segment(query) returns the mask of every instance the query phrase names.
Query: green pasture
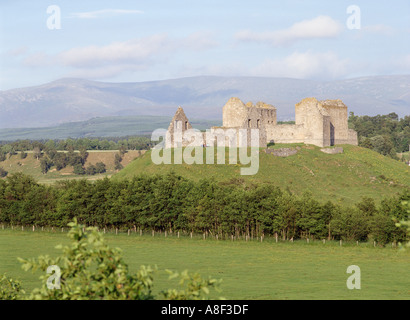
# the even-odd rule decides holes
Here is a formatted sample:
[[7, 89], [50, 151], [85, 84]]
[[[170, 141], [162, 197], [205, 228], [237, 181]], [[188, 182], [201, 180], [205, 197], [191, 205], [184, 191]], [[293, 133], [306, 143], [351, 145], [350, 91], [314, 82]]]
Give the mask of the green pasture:
[[[110, 246], [121, 248], [131, 273], [136, 272], [140, 265], [157, 266], [154, 283], [154, 292], [173, 287], [178, 284], [168, 280], [168, 275], [164, 270], [182, 271], [187, 269], [191, 272], [197, 272], [206, 277], [222, 279], [221, 292], [212, 293], [211, 298], [242, 299], [246, 300], [307, 299], [410, 299], [410, 251], [403, 251], [395, 247], [374, 247], [374, 243], [341, 243], [334, 241], [314, 241], [276, 242], [275, 238], [255, 239], [251, 241], [203, 239], [202, 235], [195, 236], [191, 239], [189, 235], [183, 235], [179, 238], [175, 235], [156, 234], [153, 238], [151, 234], [140, 235], [132, 232], [129, 236], [127, 233], [106, 233], [105, 238]], [[32, 258], [41, 255], [57, 256], [61, 252], [54, 247], [59, 244], [70, 244], [65, 230], [41, 231], [0, 229], [0, 272], [21, 280], [26, 291], [40, 286], [40, 272], [34, 274], [23, 271], [17, 258]], [[361, 290], [349, 290], [345, 284], [350, 275], [346, 272], [349, 265], [358, 265], [361, 271]]]

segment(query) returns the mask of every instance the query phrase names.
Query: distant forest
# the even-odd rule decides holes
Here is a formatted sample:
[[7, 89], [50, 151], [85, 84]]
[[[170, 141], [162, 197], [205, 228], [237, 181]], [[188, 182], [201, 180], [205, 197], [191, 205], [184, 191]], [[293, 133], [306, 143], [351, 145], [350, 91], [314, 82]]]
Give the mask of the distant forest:
[[391, 113], [387, 115], [367, 116], [357, 116], [351, 111], [349, 118], [349, 126], [358, 132], [359, 140], [359, 146], [371, 149], [381, 154], [397, 159], [397, 153], [400, 153], [409, 151], [410, 139], [410, 115], [400, 119], [396, 113]]
[[116, 137], [106, 138], [108, 137], [101, 138], [97, 137], [93, 138], [82, 138], [72, 139], [70, 138], [62, 140], [18, 140], [13, 142], [7, 141], [0, 141], [0, 154], [10, 154], [12, 155], [19, 151], [30, 151], [38, 148], [42, 151], [54, 150], [59, 151], [66, 151], [86, 149], [87, 150], [118, 150], [122, 149], [131, 150], [148, 150], [158, 142], [152, 142], [149, 136], [127, 136], [125, 137]]

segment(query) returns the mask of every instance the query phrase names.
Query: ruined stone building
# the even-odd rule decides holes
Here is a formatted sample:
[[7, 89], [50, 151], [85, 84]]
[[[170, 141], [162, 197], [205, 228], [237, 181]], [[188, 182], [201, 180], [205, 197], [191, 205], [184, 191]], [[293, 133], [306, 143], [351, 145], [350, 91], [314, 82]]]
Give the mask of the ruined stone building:
[[[222, 109], [223, 125], [220, 127], [211, 127], [207, 133], [198, 133], [198, 144], [213, 146], [219, 135], [226, 133], [238, 135], [240, 130], [247, 130], [248, 143], [251, 135], [251, 129], [259, 129], [259, 147], [264, 147], [269, 143], [302, 143], [325, 147], [342, 144], [358, 145], [357, 132], [348, 128], [348, 115], [347, 106], [340, 100], [331, 100], [319, 101], [314, 98], [307, 98], [295, 105], [295, 124], [277, 124], [277, 111], [274, 106], [261, 102], [254, 105], [249, 102], [245, 105], [239, 98], [231, 98]], [[176, 147], [175, 141], [182, 141], [179, 146], [193, 145], [193, 139], [176, 139], [176, 134], [183, 136], [184, 132], [192, 128], [182, 108], [179, 107], [169, 126], [166, 139], [166, 147]]]

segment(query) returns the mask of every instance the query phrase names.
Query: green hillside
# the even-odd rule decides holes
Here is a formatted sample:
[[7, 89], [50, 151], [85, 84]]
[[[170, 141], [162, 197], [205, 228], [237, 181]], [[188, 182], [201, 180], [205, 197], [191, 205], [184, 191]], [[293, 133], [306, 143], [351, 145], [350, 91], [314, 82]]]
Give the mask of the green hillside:
[[[360, 200], [364, 196], [372, 197], [376, 200], [399, 193], [404, 189], [410, 187], [410, 167], [401, 162], [388, 158], [368, 149], [349, 145], [343, 145], [344, 154], [324, 154], [317, 146], [299, 145], [300, 149], [296, 155], [285, 157], [279, 157], [268, 154], [260, 149], [260, 160], [258, 174], [251, 176], [240, 176], [240, 169], [242, 165], [238, 164], [215, 165], [205, 164], [201, 165], [197, 164], [191, 165], [186, 164], [156, 165], [151, 161], [151, 151], [136, 159], [121, 171], [113, 176], [113, 180], [129, 178], [139, 174], [160, 174], [173, 171], [177, 174], [190, 179], [198, 180], [202, 178], [213, 178], [219, 181], [229, 181], [233, 183], [270, 183], [297, 194], [309, 191], [319, 200], [325, 201], [330, 200], [339, 202], [348, 205]], [[278, 144], [275, 148], [282, 147]]]

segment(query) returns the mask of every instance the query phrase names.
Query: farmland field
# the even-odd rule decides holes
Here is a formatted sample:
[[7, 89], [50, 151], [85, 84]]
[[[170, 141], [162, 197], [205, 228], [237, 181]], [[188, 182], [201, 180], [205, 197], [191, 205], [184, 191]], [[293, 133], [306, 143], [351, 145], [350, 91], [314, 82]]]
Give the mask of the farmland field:
[[[165, 238], [164, 234], [148, 235], [120, 233], [106, 233], [105, 238], [110, 246], [121, 248], [131, 273], [135, 273], [141, 265], [158, 266], [154, 278], [154, 292], [157, 293], [163, 289], [175, 287], [176, 283], [169, 281], [165, 270], [182, 271], [187, 269], [191, 272], [197, 272], [206, 277], [222, 279], [221, 292], [212, 293], [211, 298], [223, 297], [227, 299], [262, 300], [293, 299], [410, 299], [410, 252], [388, 246], [381, 248], [368, 243], [343, 243], [341, 247], [339, 242], [327, 242], [315, 241], [275, 242], [275, 238], [267, 238], [262, 242], [255, 240], [247, 242], [243, 240], [234, 241], [209, 239], [203, 240], [202, 236], [189, 237], [172, 235]], [[17, 258], [33, 258], [44, 254], [55, 258], [60, 252], [55, 248], [56, 244], [69, 244], [66, 232], [59, 232], [0, 229], [0, 274], [5, 273], [9, 276], [21, 280], [27, 293], [40, 286], [39, 273], [33, 274], [23, 271]], [[361, 271], [361, 290], [347, 290], [346, 281], [350, 275], [345, 272], [350, 265], [358, 265]]]

